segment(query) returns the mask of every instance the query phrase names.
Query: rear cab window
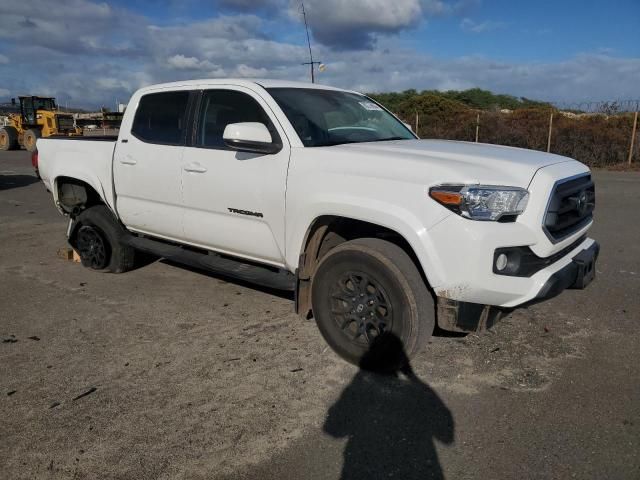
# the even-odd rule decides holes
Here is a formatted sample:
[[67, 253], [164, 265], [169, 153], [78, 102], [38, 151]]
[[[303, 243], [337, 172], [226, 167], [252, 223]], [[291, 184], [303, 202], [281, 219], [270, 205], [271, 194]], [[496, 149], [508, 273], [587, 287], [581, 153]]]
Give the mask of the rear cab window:
[[141, 97], [134, 119], [132, 129], [132, 134], [141, 141], [148, 143], [167, 145], [184, 145], [186, 140], [186, 133], [188, 129], [187, 116], [190, 92], [185, 90], [147, 94]]

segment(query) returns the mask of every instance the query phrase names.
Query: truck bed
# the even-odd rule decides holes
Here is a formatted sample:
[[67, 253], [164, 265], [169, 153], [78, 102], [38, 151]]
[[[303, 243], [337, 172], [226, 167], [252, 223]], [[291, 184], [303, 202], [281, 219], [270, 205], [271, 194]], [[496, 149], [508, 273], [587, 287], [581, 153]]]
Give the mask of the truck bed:
[[113, 208], [112, 163], [117, 137], [83, 136], [56, 136], [39, 139], [37, 145], [39, 156], [39, 172], [45, 185], [54, 195], [54, 200], [57, 200], [57, 190], [55, 186], [56, 179], [61, 176], [71, 177], [84, 182], [91, 186], [103, 199], [107, 205]]

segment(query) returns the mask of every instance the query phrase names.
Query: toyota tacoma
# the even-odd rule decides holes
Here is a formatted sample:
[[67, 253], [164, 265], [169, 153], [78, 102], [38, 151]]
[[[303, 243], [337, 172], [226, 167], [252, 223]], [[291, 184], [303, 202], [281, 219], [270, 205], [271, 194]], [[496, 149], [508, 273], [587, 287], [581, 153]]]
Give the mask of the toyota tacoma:
[[88, 269], [120, 273], [134, 268], [137, 254], [150, 254], [276, 289], [294, 291], [296, 311], [306, 318], [314, 318], [326, 342], [344, 359], [358, 364], [370, 347], [388, 334], [399, 338], [410, 356], [426, 345], [436, 326], [444, 330], [466, 332], [488, 329], [505, 310], [548, 299], [568, 288], [584, 288], [594, 277], [599, 245], [586, 235], [593, 222], [595, 191], [589, 168], [574, 159], [537, 151], [469, 142], [418, 139], [411, 129], [376, 101], [358, 93], [325, 86], [282, 81], [226, 79], [177, 82], [143, 88], [131, 97], [117, 138], [47, 138], [38, 140], [38, 169], [59, 210], [70, 219], [67, 236]]

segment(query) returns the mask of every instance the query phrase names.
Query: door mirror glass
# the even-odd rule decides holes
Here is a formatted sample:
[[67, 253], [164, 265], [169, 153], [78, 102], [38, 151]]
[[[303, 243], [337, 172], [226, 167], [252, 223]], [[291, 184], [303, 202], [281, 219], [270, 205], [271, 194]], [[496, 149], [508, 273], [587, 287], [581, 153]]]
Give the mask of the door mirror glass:
[[229, 147], [239, 151], [268, 154], [276, 153], [281, 149], [281, 145], [273, 143], [271, 134], [267, 128], [263, 123], [255, 122], [243, 122], [241, 123], [232, 123], [227, 125], [224, 130], [223, 137], [225, 144]]

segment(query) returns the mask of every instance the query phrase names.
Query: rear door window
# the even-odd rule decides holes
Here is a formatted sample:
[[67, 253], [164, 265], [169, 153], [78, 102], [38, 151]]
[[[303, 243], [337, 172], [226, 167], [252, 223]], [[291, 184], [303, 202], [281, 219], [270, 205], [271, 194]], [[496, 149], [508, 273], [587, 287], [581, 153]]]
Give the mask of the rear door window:
[[186, 91], [167, 92], [148, 94], [141, 97], [134, 119], [132, 130], [132, 134], [142, 141], [149, 143], [168, 145], [185, 145], [187, 122], [187, 110], [190, 92]]

